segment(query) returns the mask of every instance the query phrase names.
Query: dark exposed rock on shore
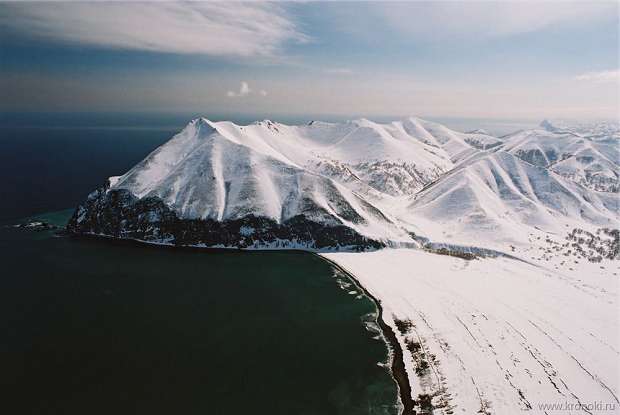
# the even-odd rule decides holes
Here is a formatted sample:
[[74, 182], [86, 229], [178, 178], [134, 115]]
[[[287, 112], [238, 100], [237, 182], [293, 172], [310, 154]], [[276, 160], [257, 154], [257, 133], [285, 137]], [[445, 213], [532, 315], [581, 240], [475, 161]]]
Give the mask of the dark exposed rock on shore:
[[57, 226], [46, 222], [37, 220], [35, 220], [24, 223], [17, 224], [10, 227], [22, 229], [30, 231], [36, 231], [53, 230], [57, 229]]
[[156, 197], [137, 198], [125, 189], [109, 189], [105, 186], [91, 193], [85, 202], [78, 207], [67, 225], [67, 229], [71, 234], [84, 235], [90, 234], [127, 239], [135, 239], [155, 243], [163, 243], [182, 246], [195, 245], [211, 247], [262, 248], [334, 249], [363, 250], [377, 249], [385, 246], [381, 242], [364, 237], [349, 227], [342, 225], [328, 226], [314, 222], [299, 214], [279, 224], [270, 218], [248, 215], [238, 219], [219, 221], [211, 219], [183, 219]]

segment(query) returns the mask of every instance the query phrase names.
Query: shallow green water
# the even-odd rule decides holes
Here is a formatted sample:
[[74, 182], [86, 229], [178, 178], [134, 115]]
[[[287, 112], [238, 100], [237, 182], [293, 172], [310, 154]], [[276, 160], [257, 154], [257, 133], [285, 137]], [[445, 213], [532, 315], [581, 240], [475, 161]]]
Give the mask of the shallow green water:
[[[53, 237], [51, 232], [31, 232], [0, 228], [0, 259], [3, 271], [0, 281], [0, 387], [22, 414], [288, 414], [372, 414], [395, 413], [396, 388], [386, 369], [376, 364], [386, 360], [386, 345], [364, 326], [362, 317], [376, 310], [369, 299], [349, 294], [350, 288], [342, 289], [343, 277], [335, 278], [333, 267], [313, 255], [287, 252], [262, 253], [216, 252], [170, 249], [101, 240]], [[49, 220], [64, 222], [67, 212], [45, 217]]]

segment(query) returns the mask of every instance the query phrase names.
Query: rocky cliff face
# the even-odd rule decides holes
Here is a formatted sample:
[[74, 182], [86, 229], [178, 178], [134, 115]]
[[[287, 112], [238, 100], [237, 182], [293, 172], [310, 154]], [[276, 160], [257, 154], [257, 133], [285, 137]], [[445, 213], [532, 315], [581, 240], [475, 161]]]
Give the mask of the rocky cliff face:
[[77, 235], [98, 235], [124, 239], [134, 239], [152, 243], [176, 245], [250, 249], [284, 249], [337, 250], [341, 249], [354, 250], [364, 250], [377, 249], [384, 246], [381, 242], [362, 236], [349, 227], [342, 225], [328, 226], [311, 221], [302, 215], [298, 215], [280, 223], [268, 218], [250, 215], [234, 220], [217, 221], [212, 219], [181, 219], [157, 197], [137, 198], [125, 189], [110, 189], [107, 185], [91, 193], [85, 202], [78, 207], [67, 225], [67, 231]]

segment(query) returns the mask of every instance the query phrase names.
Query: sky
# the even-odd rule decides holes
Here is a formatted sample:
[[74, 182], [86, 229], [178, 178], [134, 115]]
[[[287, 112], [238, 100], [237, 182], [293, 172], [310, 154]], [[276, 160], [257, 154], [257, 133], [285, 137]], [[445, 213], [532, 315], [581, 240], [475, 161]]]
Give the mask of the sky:
[[393, 117], [416, 116], [503, 119], [617, 119], [619, 108], [619, 2], [508, 2], [438, 1], [434, 2], [302, 2], [284, 3], [150, 2], [0, 2], [0, 112], [181, 112], [283, 116], [309, 114], [330, 117]]

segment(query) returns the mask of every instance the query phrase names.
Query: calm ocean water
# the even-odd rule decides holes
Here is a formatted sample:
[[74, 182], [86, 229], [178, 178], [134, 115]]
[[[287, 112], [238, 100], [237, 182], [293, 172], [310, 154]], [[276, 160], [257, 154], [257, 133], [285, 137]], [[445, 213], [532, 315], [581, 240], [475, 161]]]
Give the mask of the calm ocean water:
[[[56, 237], [50, 232], [30, 232], [0, 226], [0, 259], [3, 271], [0, 278], [0, 384], [5, 396], [4, 404], [24, 414], [164, 414], [395, 414], [396, 388], [386, 369], [376, 364], [386, 360], [387, 348], [363, 323], [375, 309], [371, 301], [342, 289], [331, 266], [311, 254], [283, 253], [230, 253], [167, 249], [113, 241]], [[0, 127], [0, 171], [2, 175], [0, 221], [6, 224], [29, 215], [73, 207], [108, 176], [121, 174], [177, 131], [179, 127], [162, 125], [154, 128], [125, 128], [102, 125], [8, 126]], [[63, 223], [70, 210], [49, 217]]]
[[100, 128], [86, 128], [0, 127], [0, 177], [4, 178], [0, 191], [0, 219], [18, 218], [37, 213], [58, 210], [75, 206], [86, 197], [89, 192], [105, 182], [107, 177], [122, 174], [151, 151], [171, 137], [177, 131], [173, 129], [156, 129], [152, 130]]

